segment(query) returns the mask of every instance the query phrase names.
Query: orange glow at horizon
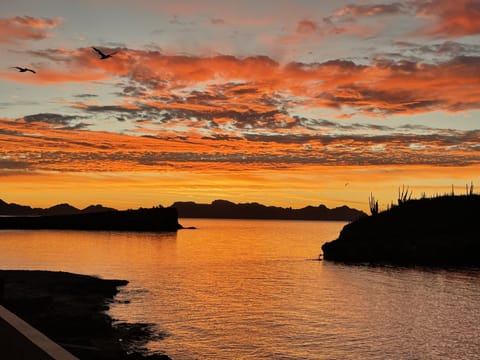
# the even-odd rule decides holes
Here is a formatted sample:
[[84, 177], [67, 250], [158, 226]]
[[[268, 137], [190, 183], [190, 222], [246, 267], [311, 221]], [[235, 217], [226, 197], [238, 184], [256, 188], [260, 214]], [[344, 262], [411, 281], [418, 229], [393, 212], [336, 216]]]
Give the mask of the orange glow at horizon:
[[372, 192], [383, 209], [396, 200], [398, 187], [407, 186], [413, 191], [413, 197], [418, 198], [424, 193], [428, 196], [450, 193], [453, 184], [456, 194], [465, 194], [465, 184], [473, 182], [475, 188], [479, 188], [478, 177], [480, 166], [458, 168], [450, 167], [411, 166], [391, 167], [370, 166], [366, 167], [348, 166], [343, 167], [331, 166], [311, 166], [291, 167], [286, 171], [279, 169], [252, 168], [247, 170], [235, 171], [212, 166], [216, 164], [189, 164], [183, 169], [178, 168], [155, 172], [108, 172], [102, 173], [28, 172], [12, 170], [2, 176], [2, 193], [0, 197], [4, 201], [39, 207], [49, 207], [58, 203], [67, 202], [74, 206], [81, 208], [98, 203], [120, 209], [146, 207], [159, 205], [168, 206], [177, 201], [194, 201], [200, 203], [209, 203], [218, 198], [240, 203], [257, 202], [268, 205], [299, 208], [309, 205], [316, 206], [323, 204], [331, 208], [345, 205], [368, 212], [368, 197]]

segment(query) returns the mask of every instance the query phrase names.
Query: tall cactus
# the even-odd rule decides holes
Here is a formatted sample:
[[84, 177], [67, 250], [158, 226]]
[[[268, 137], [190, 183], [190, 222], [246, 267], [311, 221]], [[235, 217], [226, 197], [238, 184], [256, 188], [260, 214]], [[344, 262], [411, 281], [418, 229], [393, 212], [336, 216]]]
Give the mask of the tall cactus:
[[369, 199], [369, 204], [371, 215], [374, 215], [378, 214], [378, 199], [377, 201], [371, 192]]
[[409, 192], [409, 189], [408, 185], [405, 189], [405, 185], [402, 185], [402, 187], [401, 191], [399, 186], [398, 191], [398, 205], [401, 205], [405, 203], [410, 200], [412, 195], [412, 191]]

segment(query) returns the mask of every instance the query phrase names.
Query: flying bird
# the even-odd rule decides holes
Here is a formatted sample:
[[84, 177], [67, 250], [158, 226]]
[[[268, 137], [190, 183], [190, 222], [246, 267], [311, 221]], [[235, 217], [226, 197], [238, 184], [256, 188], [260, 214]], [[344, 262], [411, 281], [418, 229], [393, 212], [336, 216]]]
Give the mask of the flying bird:
[[33, 72], [31, 73], [36, 74], [36, 71], [33, 70], [25, 67], [21, 67], [15, 66], [17, 67], [12, 67], [18, 70], [20, 72]]
[[94, 47], [91, 48], [100, 56], [100, 60], [104, 60], [110, 58], [115, 54], [118, 52], [109, 53], [111, 54], [106, 54], [100, 50]]

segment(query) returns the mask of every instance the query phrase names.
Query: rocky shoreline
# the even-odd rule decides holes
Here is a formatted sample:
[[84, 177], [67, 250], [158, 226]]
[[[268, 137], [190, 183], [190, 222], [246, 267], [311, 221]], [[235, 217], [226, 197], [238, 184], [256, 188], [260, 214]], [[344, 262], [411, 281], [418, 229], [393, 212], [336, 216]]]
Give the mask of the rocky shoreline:
[[119, 287], [127, 285], [129, 281], [121, 280], [105, 280], [90, 276], [62, 272], [19, 270], [0, 270], [0, 300], [1, 304], [39, 330], [80, 359], [97, 360], [164, 360], [171, 359], [165, 354], [146, 354], [144, 346], [149, 340], [162, 335], [156, 334], [152, 324], [131, 324], [123, 323], [117, 324], [105, 313], [117, 292]]

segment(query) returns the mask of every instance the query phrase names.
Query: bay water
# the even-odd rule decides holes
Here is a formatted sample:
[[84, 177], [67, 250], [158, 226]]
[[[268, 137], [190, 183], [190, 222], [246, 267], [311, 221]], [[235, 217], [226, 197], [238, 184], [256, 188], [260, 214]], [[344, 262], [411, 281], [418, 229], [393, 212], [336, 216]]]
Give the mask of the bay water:
[[74, 231], [32, 231], [0, 230], [0, 268], [56, 270], [128, 280], [129, 284], [120, 291], [108, 314], [121, 321], [152, 323], [163, 337], [147, 344], [149, 351], [166, 353], [176, 360], [205, 359], [480, 359], [480, 269], [446, 269], [356, 266], [318, 260], [322, 243], [336, 239], [345, 222], [251, 220], [180, 219], [182, 226], [196, 226], [195, 230], [181, 230], [177, 233], [138, 233]]

